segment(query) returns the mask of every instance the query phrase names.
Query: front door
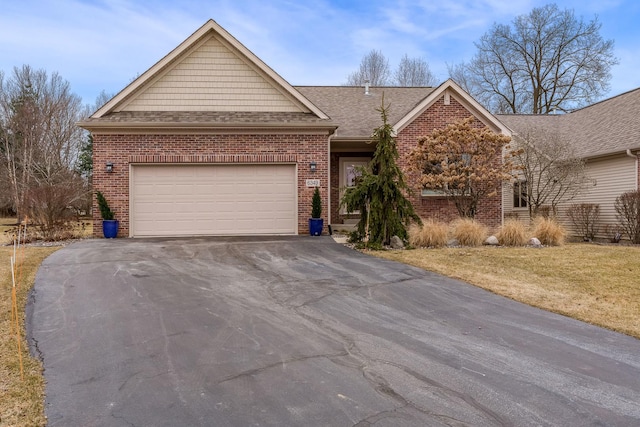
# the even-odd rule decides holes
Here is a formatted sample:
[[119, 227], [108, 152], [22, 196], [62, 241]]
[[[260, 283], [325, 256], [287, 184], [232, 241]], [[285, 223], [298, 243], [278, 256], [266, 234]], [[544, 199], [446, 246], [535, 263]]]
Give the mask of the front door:
[[[368, 157], [341, 157], [339, 161], [339, 165], [340, 197], [341, 201], [344, 192], [356, 185], [357, 179], [361, 175], [359, 168], [367, 166], [371, 159]], [[341, 206], [340, 214], [347, 214], [345, 208]], [[350, 214], [357, 214], [360, 212], [353, 212]]]

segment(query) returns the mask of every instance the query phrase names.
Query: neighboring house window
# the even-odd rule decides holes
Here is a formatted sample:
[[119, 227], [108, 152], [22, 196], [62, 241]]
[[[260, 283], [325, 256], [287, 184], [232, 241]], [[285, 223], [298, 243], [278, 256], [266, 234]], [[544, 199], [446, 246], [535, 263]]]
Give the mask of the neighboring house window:
[[513, 188], [514, 189], [513, 196], [513, 208], [527, 208], [527, 186], [526, 181], [515, 181]]

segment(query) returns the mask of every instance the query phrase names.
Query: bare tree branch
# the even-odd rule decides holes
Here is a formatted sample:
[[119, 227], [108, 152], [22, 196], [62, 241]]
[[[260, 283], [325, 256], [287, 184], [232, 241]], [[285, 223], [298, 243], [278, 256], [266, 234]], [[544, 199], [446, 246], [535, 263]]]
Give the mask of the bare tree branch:
[[406, 53], [401, 60], [399, 65], [394, 75], [396, 85], [407, 87], [434, 86], [437, 84], [437, 80], [424, 59], [416, 58], [409, 58]]
[[567, 202], [572, 200], [580, 194], [587, 179], [585, 171], [585, 162], [580, 157], [576, 149], [566, 144], [559, 133], [546, 129], [531, 127], [513, 136], [515, 150], [511, 152], [510, 156], [519, 167], [519, 175], [526, 183], [526, 197], [530, 216], [535, 217], [543, 206], [550, 206], [555, 213], [560, 202]]
[[619, 62], [613, 55], [613, 41], [603, 39], [600, 33], [601, 25], [596, 18], [588, 22], [576, 17], [571, 9], [560, 10], [555, 4], [533, 9], [529, 14], [517, 17], [511, 25], [495, 24], [476, 44], [478, 51], [471, 61], [449, 68], [450, 76], [459, 82], [464, 82], [464, 88], [491, 110], [498, 113], [520, 113], [547, 114], [556, 110], [567, 111], [591, 103], [607, 92], [611, 75], [611, 67]]
[[390, 75], [390, 70], [388, 61], [381, 51], [375, 50], [371, 50], [362, 60], [358, 70], [349, 75], [347, 81], [347, 85], [356, 86], [364, 85], [367, 80], [371, 86], [384, 86], [388, 84]]
[[[18, 219], [25, 215], [25, 195], [35, 187], [62, 185], [67, 182], [77, 158], [83, 132], [74, 124], [81, 118], [83, 109], [80, 98], [71, 92], [69, 84], [55, 72], [49, 77], [44, 70], [34, 70], [26, 65], [15, 69], [12, 76], [6, 80], [0, 75], [0, 140], [3, 157], [2, 161], [11, 194], [13, 208], [18, 215]], [[75, 197], [69, 192], [69, 197]]]

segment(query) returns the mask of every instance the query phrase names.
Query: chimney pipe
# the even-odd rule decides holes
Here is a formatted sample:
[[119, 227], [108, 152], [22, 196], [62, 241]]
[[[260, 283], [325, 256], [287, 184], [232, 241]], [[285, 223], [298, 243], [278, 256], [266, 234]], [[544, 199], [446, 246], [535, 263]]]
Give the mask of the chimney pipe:
[[365, 95], [369, 95], [369, 86], [370, 82], [367, 78], [365, 81]]

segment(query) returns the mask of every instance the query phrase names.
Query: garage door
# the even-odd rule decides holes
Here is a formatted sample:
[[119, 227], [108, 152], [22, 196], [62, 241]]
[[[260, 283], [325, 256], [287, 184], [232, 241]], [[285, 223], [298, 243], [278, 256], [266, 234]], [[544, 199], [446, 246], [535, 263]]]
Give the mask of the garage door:
[[132, 168], [131, 203], [131, 235], [136, 236], [243, 235], [270, 234], [295, 234], [297, 229], [296, 181], [294, 165], [137, 165]]

